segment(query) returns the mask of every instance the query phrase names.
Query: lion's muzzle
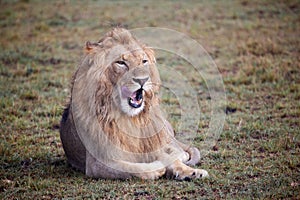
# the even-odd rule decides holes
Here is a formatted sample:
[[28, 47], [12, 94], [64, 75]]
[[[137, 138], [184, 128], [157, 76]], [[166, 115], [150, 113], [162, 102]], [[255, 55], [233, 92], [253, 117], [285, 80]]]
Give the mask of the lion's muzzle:
[[123, 85], [121, 88], [121, 94], [124, 99], [128, 99], [127, 100], [128, 105], [132, 108], [140, 108], [143, 104], [144, 98], [145, 88], [143, 88], [146, 83], [149, 79], [149, 77], [142, 77], [144, 78], [138, 77], [140, 78], [132, 78], [132, 82], [135, 88], [135, 89], [132, 88], [128, 85]]
[[127, 99], [129, 106], [134, 107], [132, 108], [137, 108], [141, 107], [141, 106], [143, 102], [143, 89], [141, 88], [133, 92], [132, 92], [125, 86], [123, 86], [121, 90], [122, 92], [122, 97]]

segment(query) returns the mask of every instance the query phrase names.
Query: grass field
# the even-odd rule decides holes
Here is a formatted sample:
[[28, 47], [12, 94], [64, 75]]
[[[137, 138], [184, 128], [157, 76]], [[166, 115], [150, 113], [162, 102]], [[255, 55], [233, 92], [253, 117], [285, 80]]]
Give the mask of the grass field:
[[[110, 2], [98, 1], [49, 1], [1, 1], [0, 2], [0, 113], [0, 199], [33, 199], [76, 198], [170, 199], [300, 199], [300, 4], [298, 0], [280, 1], [246, 1], [190, 1], [186, 2], [174, 1], [158, 2], [142, 1], [114, 1]], [[86, 40], [96, 41], [113, 26], [121, 24], [130, 29], [151, 26], [169, 28], [186, 34], [198, 41], [208, 52], [215, 61], [222, 76], [226, 90], [227, 102], [226, 122], [215, 147], [201, 161], [200, 167], [209, 170], [210, 178], [188, 182], [180, 182], [163, 178], [155, 181], [145, 181], [137, 179], [124, 181], [108, 180], [97, 180], [85, 177], [82, 173], [72, 170], [67, 164], [59, 136], [59, 123], [69, 90], [69, 82], [78, 62], [82, 55], [82, 48]], [[167, 104], [168, 111], [176, 113], [173, 97], [165, 96], [162, 103]], [[185, 62], [166, 56], [165, 63], [179, 68]], [[198, 100], [204, 113], [209, 112], [204, 105], [208, 105], [207, 99], [199, 94]], [[208, 118], [200, 122], [199, 137], [208, 129]], [[192, 79], [194, 87], [204, 87], [202, 80]], [[201, 138], [194, 145], [201, 146]], [[176, 125], [176, 114], [171, 123]]]

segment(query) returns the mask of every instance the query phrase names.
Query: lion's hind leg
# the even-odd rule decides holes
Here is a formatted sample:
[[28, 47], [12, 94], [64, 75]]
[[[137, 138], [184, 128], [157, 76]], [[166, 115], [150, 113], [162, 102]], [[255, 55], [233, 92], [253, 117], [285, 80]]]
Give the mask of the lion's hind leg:
[[200, 158], [200, 151], [195, 147], [191, 147], [185, 144], [178, 141], [177, 142], [177, 143], [180, 147], [181, 148], [189, 155], [188, 159], [184, 160], [182, 160], [183, 163], [189, 166], [195, 166], [198, 162], [199, 164]]
[[196, 179], [206, 177], [208, 176], [208, 172], [206, 170], [200, 169], [194, 169], [186, 165], [182, 162], [180, 160], [176, 160], [174, 163], [167, 167], [167, 176], [169, 177], [173, 177], [177, 180], [184, 180], [188, 181], [192, 179]]

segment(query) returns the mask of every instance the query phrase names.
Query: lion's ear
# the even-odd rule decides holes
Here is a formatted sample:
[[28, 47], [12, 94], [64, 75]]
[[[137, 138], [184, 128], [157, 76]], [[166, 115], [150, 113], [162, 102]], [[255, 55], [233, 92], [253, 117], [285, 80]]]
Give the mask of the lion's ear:
[[155, 54], [154, 50], [148, 47], [145, 47], [144, 50], [147, 55], [147, 56], [150, 60], [150, 62], [155, 64], [156, 63]]
[[99, 46], [101, 45], [98, 43], [92, 43], [89, 41], [87, 41], [86, 44], [85, 49], [87, 52], [91, 52], [92, 51]]

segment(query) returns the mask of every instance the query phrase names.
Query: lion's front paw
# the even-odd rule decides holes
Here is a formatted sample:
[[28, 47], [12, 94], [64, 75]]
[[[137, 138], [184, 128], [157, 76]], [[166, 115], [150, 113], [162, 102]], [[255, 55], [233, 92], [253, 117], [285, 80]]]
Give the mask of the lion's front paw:
[[197, 178], [202, 178], [210, 176], [209, 175], [207, 171], [202, 169], [194, 169], [193, 175], [195, 175], [192, 177]]
[[175, 171], [175, 179], [178, 180], [190, 181], [192, 179], [197, 179], [202, 178], [210, 176], [209, 175], [207, 171], [202, 169], [191, 169], [193, 170], [182, 171], [178, 170], [180, 171]]

